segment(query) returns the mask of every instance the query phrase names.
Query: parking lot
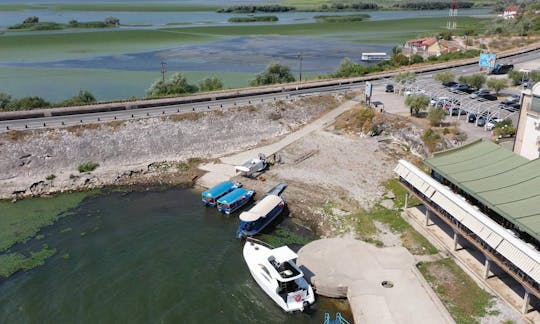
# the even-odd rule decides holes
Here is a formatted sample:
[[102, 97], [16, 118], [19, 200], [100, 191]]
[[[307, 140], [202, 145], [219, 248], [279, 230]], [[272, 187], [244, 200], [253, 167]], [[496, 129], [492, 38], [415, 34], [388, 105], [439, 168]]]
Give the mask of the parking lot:
[[[404, 103], [404, 99], [406, 95], [416, 93], [423, 93], [431, 99], [430, 104], [445, 108], [449, 113], [444, 121], [449, 122], [456, 122], [456, 126], [466, 133], [469, 140], [480, 138], [484, 138], [489, 139], [492, 134], [491, 129], [497, 120], [511, 119], [514, 126], [516, 126], [520, 109], [502, 105], [500, 101], [491, 101], [480, 98], [476, 99], [471, 98], [469, 93], [461, 92], [451, 92], [450, 88], [443, 86], [440, 82], [436, 81], [431, 78], [423, 78], [404, 84], [396, 84], [390, 80], [380, 81], [373, 84], [372, 102], [377, 101], [381, 102], [385, 111], [396, 114], [406, 116], [410, 115], [409, 109]], [[385, 83], [394, 83], [394, 93], [389, 93], [385, 92]]]

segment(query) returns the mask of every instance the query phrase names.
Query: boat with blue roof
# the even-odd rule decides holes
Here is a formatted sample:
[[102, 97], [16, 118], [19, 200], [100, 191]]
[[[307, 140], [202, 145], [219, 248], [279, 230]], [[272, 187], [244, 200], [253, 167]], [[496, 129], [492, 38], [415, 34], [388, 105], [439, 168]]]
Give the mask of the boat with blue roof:
[[242, 207], [248, 203], [254, 195], [256, 191], [242, 188], [237, 188], [217, 200], [217, 207], [220, 212], [224, 212], [226, 214], [230, 214], [234, 212]]
[[286, 184], [280, 183], [272, 189], [249, 210], [245, 211], [240, 214], [240, 224], [236, 234], [237, 238], [242, 238], [255, 235], [265, 228], [269, 224], [278, 216], [282, 213], [286, 205], [286, 203], [281, 194], [286, 187]]
[[210, 206], [215, 207], [218, 199], [224, 196], [230, 192], [243, 186], [240, 182], [224, 181], [213, 187], [207, 190], [202, 193], [202, 201], [206, 206]]

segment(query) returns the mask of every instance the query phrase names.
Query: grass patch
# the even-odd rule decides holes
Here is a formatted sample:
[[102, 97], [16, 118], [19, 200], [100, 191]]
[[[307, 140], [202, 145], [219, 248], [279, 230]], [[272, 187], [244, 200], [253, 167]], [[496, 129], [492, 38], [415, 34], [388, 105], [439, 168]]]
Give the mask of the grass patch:
[[0, 210], [2, 211], [0, 215], [0, 252], [4, 251], [16, 243], [23, 242], [35, 236], [40, 228], [53, 224], [58, 219], [64, 215], [66, 211], [77, 206], [86, 198], [97, 193], [97, 191], [88, 191], [86, 192], [66, 193], [58, 195], [53, 198], [29, 198], [13, 203], [6, 201], [0, 201]]
[[83, 163], [78, 166], [78, 170], [80, 173], [91, 172], [95, 170], [99, 165], [98, 163], [90, 161]]
[[493, 296], [483, 290], [450, 258], [444, 259], [432, 262], [422, 262], [417, 265], [419, 269], [448, 310], [452, 317], [458, 324], [473, 323], [479, 323], [479, 319], [485, 316], [493, 304]]
[[55, 179], [57, 177], [53, 174], [49, 175], [46, 177], [46, 180], [51, 181]]
[[60, 229], [60, 233], [64, 233], [72, 231], [72, 228], [67, 227], [69, 228], [65, 228], [61, 230]]
[[[394, 204], [396, 207], [401, 209], [404, 208], [405, 202], [405, 196], [407, 191], [404, 187], [400, 185], [398, 178], [393, 178], [384, 183], [384, 187], [389, 191], [393, 192], [395, 196], [394, 200]], [[410, 195], [408, 202], [408, 207], [412, 207], [417, 206], [422, 204], [415, 196]]]
[[264, 234], [260, 235], [260, 239], [265, 242], [275, 247], [286, 245], [303, 245], [307, 244], [313, 240], [312, 238], [297, 234], [292, 231], [284, 229], [277, 229], [271, 233], [273, 234]]
[[408, 249], [413, 255], [424, 255], [428, 254], [431, 255], [439, 253], [438, 249], [433, 246], [424, 236], [417, 232], [414, 228], [410, 227], [404, 231], [400, 237], [400, 239], [404, 247]]
[[28, 270], [38, 266], [44, 264], [45, 260], [56, 253], [56, 249], [49, 249], [47, 245], [44, 245], [40, 251], [32, 252], [31, 251], [30, 256], [26, 256], [20, 253], [12, 253], [0, 255], [0, 277], [6, 278], [10, 276], [20, 270]]

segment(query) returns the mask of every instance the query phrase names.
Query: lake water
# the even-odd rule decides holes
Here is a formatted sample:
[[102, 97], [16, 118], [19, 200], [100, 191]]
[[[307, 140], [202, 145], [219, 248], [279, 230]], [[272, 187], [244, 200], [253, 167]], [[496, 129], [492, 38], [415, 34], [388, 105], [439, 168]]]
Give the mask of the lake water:
[[[322, 323], [325, 312], [343, 311], [344, 302], [321, 298], [309, 313], [285, 314], [258, 286], [252, 278], [242, 258], [242, 242], [234, 237], [238, 223], [237, 216], [223, 216], [214, 209], [201, 207], [198, 193], [188, 190], [169, 190], [161, 192], [110, 193], [87, 199], [71, 212], [70, 216], [62, 218], [55, 224], [42, 230], [44, 240], [31, 240], [27, 243], [13, 247], [17, 251], [36, 250], [44, 243], [58, 251], [46, 264], [27, 272], [21, 272], [0, 283], [0, 323], [244, 323]], [[275, 231], [287, 225], [279, 225]]]
[[[119, 18], [121, 23], [125, 25], [145, 25], [136, 28], [162, 28], [170, 24], [180, 24], [173, 27], [178, 28], [185, 26], [208, 26], [231, 25], [226, 21], [232, 17], [244, 17], [248, 14], [239, 14], [219, 13], [212, 11], [190, 12], [142, 12], [108, 11], [59, 11], [44, 9], [28, 9], [30, 10], [6, 11], [0, 11], [0, 29], [20, 23], [29, 16], [38, 16], [41, 21], [48, 21], [62, 23], [67, 23], [73, 19], [80, 21], [102, 21], [107, 17], [113, 16]], [[396, 19], [442, 17], [448, 17], [448, 10], [430, 10], [420, 11], [398, 10], [387, 10], [383, 11], [359, 11], [334, 13], [322, 12], [305, 12], [263, 13], [254, 15], [276, 15], [280, 20], [273, 24], [292, 24], [314, 22], [313, 17], [319, 15], [336, 15], [368, 14], [372, 21]], [[459, 14], [464, 16], [483, 15], [489, 13], [490, 9], [462, 9]], [[235, 22], [233, 25], [253, 25], [258, 23], [239, 24]], [[131, 28], [125, 26], [121, 28]]]

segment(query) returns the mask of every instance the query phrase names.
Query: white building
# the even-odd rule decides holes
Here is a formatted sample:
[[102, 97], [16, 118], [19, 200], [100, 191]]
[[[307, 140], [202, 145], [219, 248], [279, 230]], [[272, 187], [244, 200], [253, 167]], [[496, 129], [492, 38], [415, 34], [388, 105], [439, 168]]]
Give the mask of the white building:
[[522, 156], [532, 160], [540, 157], [540, 83], [536, 83], [532, 88], [532, 90], [527, 90], [523, 92], [521, 109], [518, 122], [516, 139], [513, 150]]

